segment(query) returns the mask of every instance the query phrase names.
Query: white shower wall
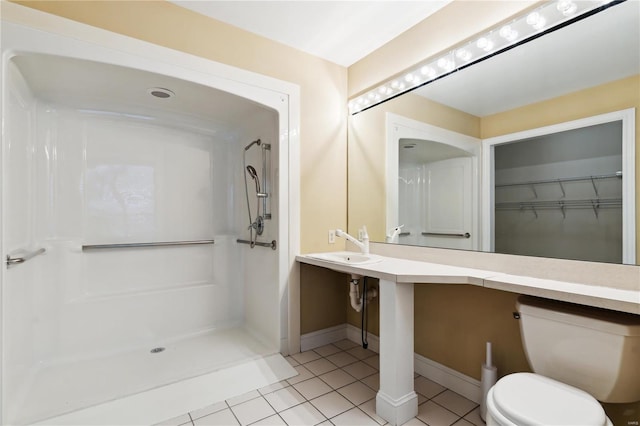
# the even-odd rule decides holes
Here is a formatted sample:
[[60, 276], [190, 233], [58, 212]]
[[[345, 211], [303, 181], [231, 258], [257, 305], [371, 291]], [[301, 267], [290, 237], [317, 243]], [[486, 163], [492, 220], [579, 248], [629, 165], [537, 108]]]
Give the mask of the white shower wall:
[[[244, 146], [257, 137], [272, 144], [271, 159], [278, 159], [278, 114], [257, 104], [248, 106], [246, 120], [226, 127], [197, 119], [181, 122], [155, 110], [133, 113], [107, 106], [101, 109], [93, 98], [84, 106], [70, 94], [69, 103], [40, 89], [38, 81], [28, 81], [19, 69], [20, 57], [6, 66], [4, 174], [4, 245], [7, 251], [45, 247], [47, 253], [6, 271], [4, 287], [4, 377], [5, 419], [31, 421], [104, 401], [180, 378], [178, 373], [158, 380], [146, 378], [129, 389], [104, 393], [38, 412], [24, 413], [40, 405], [35, 395], [45, 395], [42, 375], [50, 375], [72, 387], [83, 372], [74, 370], [69, 376], [50, 374], [52, 366], [66, 366], [148, 349], [204, 333], [236, 327], [243, 328], [276, 353], [280, 346], [280, 302], [277, 251], [238, 244], [236, 238], [249, 238], [242, 161]], [[82, 251], [81, 245], [100, 244], [200, 240], [215, 239], [212, 245]], [[263, 242], [278, 238], [277, 202], [271, 202], [273, 218], [267, 222]], [[220, 364], [197, 364], [186, 376], [220, 368]], [[254, 158], [260, 149], [251, 149], [249, 162], [261, 173], [261, 159]], [[276, 182], [277, 167], [272, 167], [271, 182]], [[250, 192], [251, 209], [255, 209], [255, 196]]]

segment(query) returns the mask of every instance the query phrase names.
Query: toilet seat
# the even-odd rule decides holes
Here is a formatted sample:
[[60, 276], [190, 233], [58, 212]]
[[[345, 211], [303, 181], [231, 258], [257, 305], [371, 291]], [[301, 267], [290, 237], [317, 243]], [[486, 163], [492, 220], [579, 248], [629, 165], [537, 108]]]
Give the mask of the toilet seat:
[[581, 390], [549, 378], [534, 373], [515, 373], [502, 378], [493, 387], [488, 397], [488, 405], [493, 410], [497, 411], [497, 417], [517, 425], [565, 425], [604, 426], [610, 423], [601, 405], [589, 394]]

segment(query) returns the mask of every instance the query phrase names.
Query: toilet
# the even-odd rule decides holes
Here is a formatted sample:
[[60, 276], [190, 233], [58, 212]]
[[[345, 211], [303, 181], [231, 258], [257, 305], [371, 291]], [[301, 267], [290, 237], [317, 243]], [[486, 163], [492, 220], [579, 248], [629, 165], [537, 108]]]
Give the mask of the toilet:
[[488, 391], [486, 420], [488, 425], [510, 426], [549, 425], [568, 425], [597, 426], [612, 425], [599, 402], [622, 403], [640, 401], [640, 315], [635, 315], [521, 295], [516, 305], [520, 318], [521, 337], [528, 362], [534, 373], [513, 373], [502, 378]]

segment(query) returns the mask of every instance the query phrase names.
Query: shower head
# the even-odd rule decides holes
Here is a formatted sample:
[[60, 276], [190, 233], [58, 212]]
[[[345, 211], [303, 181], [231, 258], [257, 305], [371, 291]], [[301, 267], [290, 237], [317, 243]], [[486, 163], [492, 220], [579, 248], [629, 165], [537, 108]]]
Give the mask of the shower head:
[[256, 193], [260, 193], [260, 185], [256, 169], [253, 166], [249, 165], [246, 168], [246, 169], [252, 179], [254, 179], [256, 184]]
[[262, 140], [258, 139], [249, 144], [244, 148], [246, 152], [248, 150], [255, 144], [259, 146], [261, 145], [261, 141]]

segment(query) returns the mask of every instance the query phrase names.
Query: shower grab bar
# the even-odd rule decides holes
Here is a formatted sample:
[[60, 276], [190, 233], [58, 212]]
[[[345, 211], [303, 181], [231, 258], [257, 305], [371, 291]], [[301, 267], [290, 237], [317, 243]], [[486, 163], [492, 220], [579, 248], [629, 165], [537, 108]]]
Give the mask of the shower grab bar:
[[112, 249], [150, 247], [176, 246], [195, 245], [214, 244], [214, 240], [213, 239], [209, 240], [180, 241], [170, 242], [161, 242], [139, 243], [108, 244], [88, 245], [82, 245], [82, 250], [84, 251], [88, 250], [103, 249]]
[[19, 257], [12, 257], [9, 255], [6, 256], [6, 261], [7, 267], [14, 265], [23, 263], [29, 260], [38, 255], [46, 252], [46, 248], [41, 248], [39, 249]]
[[456, 233], [439, 233], [425, 232], [420, 233], [424, 236], [438, 236], [455, 237], [470, 238], [471, 235], [468, 232], [463, 234], [461, 232], [460, 234]]
[[276, 250], [277, 246], [276, 240], [272, 240], [272, 242], [271, 243], [259, 242], [255, 242], [247, 240], [237, 239], [237, 243], [253, 245], [253, 246], [268, 247], [274, 250]]

